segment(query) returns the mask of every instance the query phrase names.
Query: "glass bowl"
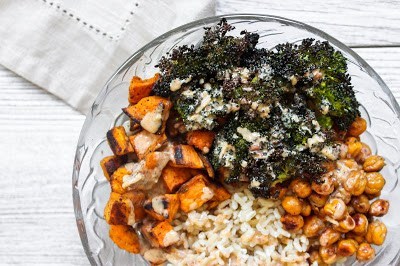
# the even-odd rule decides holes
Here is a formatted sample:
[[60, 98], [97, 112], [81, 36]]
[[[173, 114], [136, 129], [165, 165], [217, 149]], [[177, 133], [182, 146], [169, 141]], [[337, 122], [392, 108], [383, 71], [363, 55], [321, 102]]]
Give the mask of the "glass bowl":
[[[103, 210], [110, 193], [110, 187], [102, 172], [99, 163], [103, 157], [112, 154], [105, 137], [107, 130], [116, 125], [121, 125], [126, 119], [120, 108], [127, 106], [128, 87], [132, 76], [150, 77], [158, 70], [154, 67], [160, 58], [175, 47], [187, 44], [198, 44], [202, 38], [204, 27], [215, 25], [223, 16], [217, 16], [196, 21], [177, 28], [155, 39], [132, 55], [115, 73], [109, 80], [99, 94], [86, 118], [78, 142], [73, 173], [73, 198], [77, 225], [84, 249], [92, 265], [147, 265], [146, 261], [138, 255], [129, 254], [115, 246], [108, 236], [108, 226], [103, 217]], [[367, 132], [362, 135], [362, 140], [369, 144], [373, 151], [385, 157], [387, 164], [382, 171], [387, 181], [381, 197], [391, 201], [390, 211], [382, 219], [388, 227], [387, 239], [384, 245], [376, 248], [377, 254], [374, 260], [366, 265], [400, 265], [400, 210], [400, 189], [398, 183], [400, 164], [400, 107], [387, 86], [374, 70], [352, 50], [337, 40], [322, 31], [302, 23], [274, 16], [262, 15], [223, 15], [236, 29], [230, 34], [237, 35], [244, 29], [259, 33], [260, 39], [258, 47], [272, 48], [282, 42], [298, 42], [305, 38], [314, 38], [318, 40], [327, 40], [347, 57], [349, 70], [356, 93], [357, 98], [361, 104], [362, 115], [368, 122]], [[350, 258], [346, 265], [362, 265]]]

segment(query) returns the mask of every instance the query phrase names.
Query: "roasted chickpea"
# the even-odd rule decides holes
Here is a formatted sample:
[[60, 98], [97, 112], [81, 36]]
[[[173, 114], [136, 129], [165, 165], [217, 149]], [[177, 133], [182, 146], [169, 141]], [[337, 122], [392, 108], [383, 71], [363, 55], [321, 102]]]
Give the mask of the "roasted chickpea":
[[336, 220], [341, 220], [345, 216], [347, 209], [347, 207], [343, 200], [335, 198], [332, 198], [325, 204], [324, 209], [325, 214], [332, 218]]
[[346, 204], [348, 204], [350, 202], [351, 198], [351, 194], [342, 187], [338, 187], [331, 195], [331, 197], [336, 198], [342, 199], [345, 203]]
[[377, 198], [381, 196], [381, 192], [374, 194], [365, 194], [369, 200], [371, 200]]
[[370, 203], [368, 197], [363, 194], [362, 195], [356, 196], [352, 198], [351, 203], [351, 204], [356, 212], [365, 214], [366, 213], [367, 213], [370, 207]]
[[333, 191], [334, 189], [333, 178], [332, 176], [333, 172], [329, 172], [325, 174], [317, 181], [313, 181], [311, 185], [312, 190], [321, 195], [330, 195]]
[[353, 230], [351, 231], [354, 232], [356, 234], [364, 236], [367, 232], [368, 225], [368, 221], [367, 217], [363, 214], [360, 214], [358, 213], [352, 216], [352, 217], [355, 222], [355, 226]]
[[325, 247], [333, 244], [339, 240], [341, 236], [341, 233], [340, 233], [335, 230], [331, 228], [326, 228], [322, 233], [319, 238], [319, 241], [320, 245]]
[[352, 215], [355, 214], [355, 210], [353, 206], [349, 205], [348, 204], [347, 209], [348, 214]]
[[361, 142], [359, 142], [359, 140], [353, 137], [349, 137], [346, 141], [346, 145], [348, 146], [347, 155], [346, 157], [349, 158], [356, 158], [359, 154], [361, 152], [362, 146]]
[[359, 163], [363, 164], [368, 157], [371, 156], [372, 153], [370, 147], [366, 144], [362, 142], [361, 141], [362, 146], [361, 150], [355, 158], [355, 160]]
[[369, 211], [369, 215], [374, 216], [381, 217], [388, 213], [389, 207], [389, 201], [380, 199], [378, 199], [372, 203], [370, 208]]
[[374, 221], [370, 223], [369, 222], [367, 233], [365, 236], [365, 239], [368, 243], [378, 245], [382, 245], [385, 240], [387, 232], [387, 228], [386, 228], [385, 224], [380, 221]]
[[353, 255], [357, 250], [359, 245], [358, 242], [353, 239], [343, 239], [338, 242], [338, 245], [337, 252], [339, 256], [348, 257]]
[[305, 236], [309, 238], [311, 237], [315, 237], [319, 235], [321, 231], [325, 229], [325, 225], [323, 221], [319, 218], [316, 216], [310, 216], [305, 219], [305, 222], [303, 228], [303, 232]]
[[297, 178], [292, 181], [289, 187], [293, 192], [295, 194], [300, 198], [307, 198], [312, 192], [311, 186], [309, 182], [308, 181], [303, 179]]
[[337, 245], [330, 245], [332, 246], [325, 247], [321, 246], [319, 250], [319, 253], [324, 263], [331, 264], [335, 263], [336, 262], [338, 258], [337, 253]]
[[339, 221], [339, 225], [334, 226], [334, 229], [340, 232], [345, 233], [346, 233], [354, 229], [355, 227], [355, 222], [353, 218], [349, 215], [347, 215], [343, 220]]
[[286, 212], [292, 215], [299, 215], [301, 212], [302, 208], [302, 204], [301, 202], [297, 197], [293, 196], [285, 196], [282, 201], [282, 206]]
[[314, 192], [309, 196], [309, 198], [310, 204], [315, 206], [318, 207], [323, 207], [325, 204], [328, 198], [328, 196], [326, 195], [321, 195]]
[[367, 158], [363, 164], [363, 167], [364, 171], [369, 172], [377, 172], [381, 170], [384, 167], [385, 163], [384, 158], [380, 156], [376, 155], [372, 155]]
[[380, 173], [376, 172], [368, 172], [370, 173], [366, 173], [366, 177], [367, 181], [365, 189], [365, 193], [370, 194], [376, 194], [380, 192], [383, 188], [386, 182], [384, 178]]
[[311, 205], [309, 204], [307, 200], [303, 200], [305, 201], [302, 201], [302, 206], [301, 215], [305, 217], [305, 216], [309, 216], [311, 214], [312, 208], [311, 210]]
[[353, 239], [359, 244], [365, 242], [365, 240], [364, 236], [362, 236], [358, 235], [351, 231], [347, 233], [346, 233], [345, 237], [347, 238], [345, 239]]
[[366, 180], [365, 173], [361, 170], [354, 170], [349, 172], [349, 174], [343, 183], [343, 188], [344, 186], [345, 190], [352, 194], [357, 196], [362, 194], [364, 192], [366, 184]]
[[360, 117], [357, 117], [350, 126], [348, 130], [347, 134], [354, 137], [358, 137], [359, 136], [366, 130], [367, 126], [366, 120]]
[[323, 266], [328, 265], [324, 263], [318, 251], [315, 250], [310, 252], [310, 256], [308, 260], [309, 260], [310, 264], [314, 263], [315, 262], [318, 264], [316, 265]]
[[299, 215], [295, 215], [285, 214], [285, 215], [280, 218], [282, 219], [280, 219], [285, 229], [286, 230], [291, 231], [295, 231], [299, 230], [303, 227], [304, 223], [303, 217]]
[[368, 261], [374, 258], [375, 256], [375, 251], [371, 246], [370, 244], [364, 242], [360, 244], [357, 250], [356, 256], [357, 260], [362, 261]]

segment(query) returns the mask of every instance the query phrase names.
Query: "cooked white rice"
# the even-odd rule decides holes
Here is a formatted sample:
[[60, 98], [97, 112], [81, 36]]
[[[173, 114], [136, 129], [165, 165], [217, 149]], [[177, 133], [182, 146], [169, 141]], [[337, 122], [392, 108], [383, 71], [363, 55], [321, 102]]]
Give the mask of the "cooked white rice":
[[167, 256], [170, 265], [308, 265], [307, 259], [310, 255], [306, 252], [309, 245], [307, 237], [299, 233], [295, 234], [284, 230], [280, 218], [284, 212], [280, 205], [280, 201], [255, 197], [246, 189], [241, 192], [234, 193], [231, 199], [222, 202], [212, 213], [206, 210], [200, 211], [193, 211], [174, 220], [173, 224], [181, 239], [179, 246], [175, 246]]

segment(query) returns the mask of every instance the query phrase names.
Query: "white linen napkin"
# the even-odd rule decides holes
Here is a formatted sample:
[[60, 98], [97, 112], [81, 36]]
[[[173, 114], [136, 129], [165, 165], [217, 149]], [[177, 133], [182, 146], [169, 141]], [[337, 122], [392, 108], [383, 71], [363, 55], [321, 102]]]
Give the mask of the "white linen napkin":
[[87, 112], [97, 94], [114, 71], [134, 52], [152, 39], [173, 28], [196, 19], [214, 15], [215, 11], [214, 0], [83, 0], [70, 0], [66, 1], [56, 0], [0, 0], [0, 63], [28, 80], [56, 95], [81, 112]]

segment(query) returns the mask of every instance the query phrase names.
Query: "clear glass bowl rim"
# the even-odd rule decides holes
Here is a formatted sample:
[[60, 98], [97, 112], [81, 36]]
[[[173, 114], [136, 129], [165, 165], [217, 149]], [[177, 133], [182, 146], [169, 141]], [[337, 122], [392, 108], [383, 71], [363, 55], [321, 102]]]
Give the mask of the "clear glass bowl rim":
[[[397, 115], [400, 120], [400, 107], [392, 93], [388, 87], [382, 79], [370, 65], [349, 47], [330, 35], [312, 26], [298, 21], [278, 16], [260, 14], [242, 13], [236, 14], [228, 14], [208, 17], [185, 24], [169, 31], [152, 40], [134, 53], [120, 66], [108, 80], [96, 98], [86, 117], [84, 124], [85, 126], [90, 115], [93, 111], [93, 107], [108, 86], [118, 75], [122, 73], [142, 55], [148, 49], [160, 43], [177, 33], [187, 31], [194, 27], [198, 27], [202, 25], [219, 22], [222, 18], [226, 18], [228, 21], [232, 19], [237, 20], [255, 20], [269, 22], [278, 22], [290, 26], [303, 29], [318, 36], [326, 40], [338, 48], [344, 51], [353, 57], [362, 68], [374, 79], [375, 79], [384, 92], [389, 95], [391, 103], [395, 109]], [[97, 265], [91, 254], [86, 232], [84, 219], [82, 215], [82, 211], [79, 190], [76, 186], [79, 176], [80, 166], [78, 148], [75, 157], [72, 179], [73, 197], [73, 203], [77, 226], [83, 247], [91, 265]], [[83, 127], [80, 134], [78, 143], [81, 141], [86, 131], [84, 125]]]

